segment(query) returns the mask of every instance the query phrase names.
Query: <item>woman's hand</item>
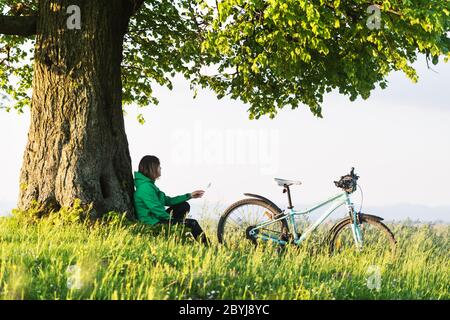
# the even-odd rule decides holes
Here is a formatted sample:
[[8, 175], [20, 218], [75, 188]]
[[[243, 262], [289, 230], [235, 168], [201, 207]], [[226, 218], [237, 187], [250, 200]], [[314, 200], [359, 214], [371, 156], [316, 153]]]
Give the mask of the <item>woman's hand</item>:
[[197, 191], [193, 191], [191, 194], [191, 198], [201, 198], [203, 195], [205, 191], [203, 190], [195, 190]]

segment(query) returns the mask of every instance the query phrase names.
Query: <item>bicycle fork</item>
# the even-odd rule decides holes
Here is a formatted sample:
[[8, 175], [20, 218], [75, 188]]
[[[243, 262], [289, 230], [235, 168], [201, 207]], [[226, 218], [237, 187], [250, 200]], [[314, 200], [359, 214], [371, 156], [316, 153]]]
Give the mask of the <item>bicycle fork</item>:
[[354, 208], [354, 206], [347, 193], [346, 203], [352, 222], [351, 226], [353, 237], [355, 244], [356, 247], [361, 251], [363, 248], [363, 236], [362, 231], [360, 227], [361, 223], [360, 218], [360, 213], [357, 213]]

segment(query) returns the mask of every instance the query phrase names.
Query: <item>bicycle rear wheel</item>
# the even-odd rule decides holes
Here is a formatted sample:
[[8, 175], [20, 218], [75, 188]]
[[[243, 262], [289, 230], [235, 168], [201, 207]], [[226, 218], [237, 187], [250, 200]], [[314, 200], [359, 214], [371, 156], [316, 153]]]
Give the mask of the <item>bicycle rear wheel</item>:
[[[271, 221], [280, 216], [280, 211], [264, 201], [258, 199], [248, 198], [239, 201], [233, 204], [225, 210], [219, 221], [217, 234], [219, 243], [225, 244], [229, 246], [238, 246], [244, 242], [251, 241], [255, 246], [259, 242], [257, 238], [248, 236], [248, 230], [257, 225], [262, 223]], [[279, 239], [283, 239], [288, 233], [288, 224], [284, 218], [263, 228], [258, 229], [258, 233]]]

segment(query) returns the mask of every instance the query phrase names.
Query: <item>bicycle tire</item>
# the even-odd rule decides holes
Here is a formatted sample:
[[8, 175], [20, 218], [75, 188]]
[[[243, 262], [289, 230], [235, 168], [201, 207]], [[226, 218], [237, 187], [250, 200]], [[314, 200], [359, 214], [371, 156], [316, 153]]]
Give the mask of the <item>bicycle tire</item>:
[[[391, 254], [394, 256], [396, 252], [396, 246], [397, 242], [393, 233], [387, 226], [378, 219], [368, 215], [361, 214], [360, 216], [361, 222], [375, 227], [381, 231], [385, 235], [387, 240], [388, 240], [391, 247]], [[345, 228], [353, 223], [351, 219], [348, 218], [338, 224], [336, 227], [332, 229], [331, 233], [329, 236], [329, 244], [330, 254], [336, 253], [337, 249], [337, 240], [339, 239], [339, 235], [345, 230]]]
[[[225, 228], [228, 219], [230, 219], [230, 214], [241, 207], [248, 205], [253, 205], [260, 206], [270, 211], [273, 215], [273, 217], [278, 217], [281, 213], [279, 210], [268, 203], [262, 200], [253, 198], [248, 198], [236, 202], [231, 205], [226, 209], [222, 215], [219, 220], [217, 232], [218, 240], [220, 244], [225, 244], [224, 238]], [[289, 232], [287, 221], [284, 218], [275, 224], [277, 226], [274, 231], [279, 231], [280, 235], [284, 235], [288, 236]], [[248, 240], [244, 231], [242, 234], [242, 238]], [[258, 245], [255, 238], [253, 242], [250, 238], [254, 245]]]

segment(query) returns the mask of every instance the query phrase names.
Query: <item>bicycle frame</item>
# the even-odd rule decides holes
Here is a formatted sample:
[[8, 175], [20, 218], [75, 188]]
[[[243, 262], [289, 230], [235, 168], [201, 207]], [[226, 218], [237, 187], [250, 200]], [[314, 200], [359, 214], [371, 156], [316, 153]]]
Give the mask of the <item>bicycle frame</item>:
[[[320, 203], [305, 211], [297, 211], [292, 208], [288, 209], [286, 214], [279, 218], [256, 225], [249, 233], [256, 238], [268, 241], [272, 241], [282, 245], [288, 244], [286, 241], [257, 232], [257, 230], [282, 220], [286, 219], [290, 225], [291, 225], [294, 237], [294, 243], [298, 245], [300, 244], [326, 220], [335, 210], [344, 205], [346, 205], [353, 222], [352, 226], [352, 230], [355, 243], [358, 248], [362, 248], [363, 242], [362, 234], [359, 225], [358, 213], [355, 212], [353, 204], [347, 192], [343, 192], [333, 197], [332, 197], [325, 201]], [[300, 237], [298, 237], [297, 228], [295, 224], [295, 216], [310, 214], [318, 209], [323, 207], [328, 204], [334, 204], [310, 226], [306, 229]]]

